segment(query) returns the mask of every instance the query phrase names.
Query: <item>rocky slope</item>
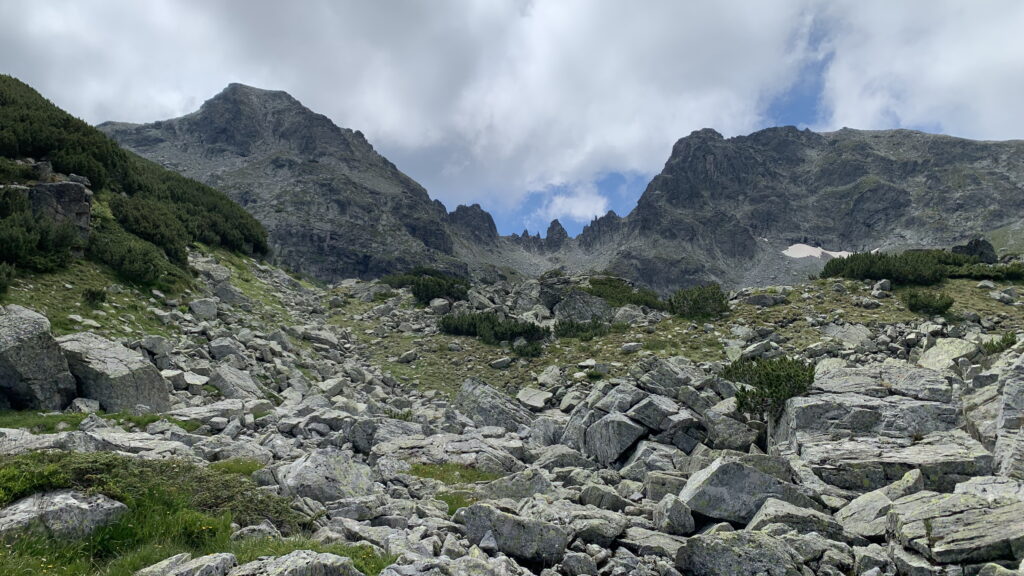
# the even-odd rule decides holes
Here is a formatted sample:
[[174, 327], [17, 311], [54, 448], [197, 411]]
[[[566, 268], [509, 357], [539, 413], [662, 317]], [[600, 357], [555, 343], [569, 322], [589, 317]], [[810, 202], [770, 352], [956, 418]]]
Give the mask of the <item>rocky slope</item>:
[[[797, 575], [1018, 574], [1024, 554], [1024, 437], [1021, 432], [1024, 399], [1024, 344], [987, 356], [979, 345], [1005, 332], [1024, 332], [1024, 317], [1012, 287], [953, 280], [944, 289], [957, 295], [956, 317], [928, 319], [907, 312], [884, 283], [821, 282], [734, 294], [729, 315], [699, 325], [634, 305], [617, 308], [585, 297], [586, 275], [475, 285], [466, 300], [415, 306], [407, 291], [351, 279], [326, 289], [299, 283], [279, 269], [235, 256], [194, 252], [189, 262], [201, 275], [193, 291], [179, 299], [153, 294], [143, 314], [156, 319], [152, 333], [123, 333], [120, 299], [81, 312], [93, 330], [66, 327], [55, 337], [46, 316], [12, 303], [0, 312], [0, 390], [31, 409], [52, 381], [77, 383], [67, 411], [155, 412], [167, 420], [133, 426], [94, 416], [52, 435], [24, 429], [0, 429], [0, 458], [43, 449], [91, 452], [116, 451], [138, 458], [179, 458], [202, 464], [243, 459], [259, 463], [250, 479], [291, 502], [312, 521], [313, 541], [363, 544], [394, 560], [382, 575]], [[593, 341], [549, 340], [538, 358], [512, 358], [506, 349], [437, 332], [442, 314], [485, 310], [545, 324], [599, 311], [625, 327]], [[722, 377], [723, 359], [779, 356], [783, 353], [816, 363], [815, 379], [807, 395], [791, 398], [771, 427], [738, 412], [734, 393], [741, 385]], [[240, 565], [232, 554], [172, 558], [145, 571], [146, 576], [193, 574], [266, 575], [360, 574], [346, 559], [330, 554], [299, 551]], [[122, 508], [108, 497], [47, 492], [0, 510], [0, 531], [16, 536], [24, 526], [88, 509], [81, 524], [85, 532], [113, 520]], [[17, 281], [6, 301], [30, 302], [36, 289], [32, 279]], [[238, 534], [283, 539], [275, 526], [238, 526]], [[147, 298], [124, 287], [106, 286], [112, 297]], [[65, 301], [78, 289], [68, 281]]]
[[477, 206], [461, 206], [451, 213], [371, 148], [360, 133], [338, 127], [285, 94], [233, 84], [189, 116], [145, 125], [105, 124], [100, 127], [126, 148], [222, 189], [258, 217], [270, 231], [279, 263], [328, 281], [348, 276], [370, 277], [423, 264], [455, 270], [471, 269], [479, 278], [496, 279], [514, 272], [534, 276], [556, 267], [575, 272], [605, 269], [663, 291], [712, 280], [731, 287], [797, 282], [822, 267], [820, 258], [794, 258], [781, 254], [790, 245], [802, 243], [834, 251], [947, 246], [978, 234], [991, 234], [1001, 246], [1019, 248], [1024, 185], [1024, 142], [980, 142], [903, 130], [818, 133], [786, 126], [728, 139], [707, 128], [677, 141], [662, 173], [654, 178], [631, 213], [622, 218], [612, 212], [592, 222], [578, 238], [568, 238], [559, 222], [553, 222], [544, 237], [526, 235], [498, 236], [492, 217]]
[[352, 276], [371, 277], [424, 265], [457, 271], [466, 267], [453, 258], [453, 241], [445, 226], [447, 212], [441, 203], [431, 200], [426, 191], [373, 149], [360, 132], [336, 127], [328, 118], [310, 111], [285, 92], [261, 90], [233, 83], [191, 115], [146, 125], [107, 123], [99, 127], [125, 147], [185, 175], [219, 188], [253, 214], [266, 228], [277, 260], [291, 269], [328, 281]]

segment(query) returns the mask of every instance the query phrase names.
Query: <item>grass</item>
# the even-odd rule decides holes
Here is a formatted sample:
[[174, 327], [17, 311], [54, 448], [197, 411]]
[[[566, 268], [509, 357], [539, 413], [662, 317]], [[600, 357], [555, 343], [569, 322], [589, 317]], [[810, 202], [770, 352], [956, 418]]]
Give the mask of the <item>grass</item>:
[[209, 467], [215, 470], [247, 477], [252, 475], [256, 471], [265, 467], [262, 463], [254, 459], [238, 458], [210, 463]]
[[478, 501], [470, 492], [461, 491], [440, 492], [434, 497], [446, 503], [448, 507], [448, 511], [449, 515], [453, 515], [458, 509], [470, 506]]
[[[88, 415], [77, 413], [48, 413], [33, 411], [0, 411], [0, 428], [13, 428], [26, 429], [34, 433], [41, 434], [55, 433], [64, 430], [76, 429]], [[190, 432], [195, 430], [201, 425], [196, 422], [183, 421], [156, 414], [134, 415], [122, 413], [114, 413], [108, 414], [100, 412], [96, 414], [105, 419], [124, 425], [133, 425], [140, 428], [144, 428], [150, 424], [162, 420], [166, 420]]]
[[488, 472], [471, 467], [455, 463], [433, 464], [414, 463], [409, 473], [415, 476], [437, 480], [449, 485], [492, 481], [502, 477], [502, 474]]
[[187, 552], [197, 556], [217, 552], [233, 552], [242, 563], [267, 555], [280, 555], [299, 549], [312, 549], [351, 557], [357, 567], [367, 574], [377, 574], [394, 559], [379, 557], [367, 548], [317, 544], [300, 535], [297, 539], [231, 542], [231, 522], [247, 525], [269, 520], [285, 532], [299, 534], [306, 521], [290, 508], [289, 501], [259, 489], [255, 484], [228, 471], [175, 460], [148, 461], [107, 453], [52, 452], [28, 454], [0, 459], [0, 507], [40, 491], [68, 488], [107, 495], [126, 504], [129, 510], [114, 523], [101, 528], [88, 537], [76, 541], [56, 540], [40, 533], [23, 534], [8, 541], [0, 551], [0, 574], [15, 576], [37, 574], [67, 576], [131, 576], [135, 571], [178, 553]]
[[992, 356], [1009, 349], [1017, 343], [1017, 338], [1015, 332], [1006, 332], [1000, 338], [982, 343], [982, 348], [986, 355]]

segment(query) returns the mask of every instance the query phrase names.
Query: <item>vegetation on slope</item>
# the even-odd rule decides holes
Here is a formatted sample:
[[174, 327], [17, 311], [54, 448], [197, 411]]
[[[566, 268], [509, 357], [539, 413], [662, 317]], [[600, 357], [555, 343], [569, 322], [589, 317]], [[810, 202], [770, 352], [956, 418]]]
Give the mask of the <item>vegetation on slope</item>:
[[[188, 244], [199, 242], [253, 255], [267, 252], [266, 233], [258, 222], [221, 192], [179, 175], [121, 149], [104, 134], [55, 106], [27, 85], [10, 76], [0, 75], [0, 159], [0, 176], [6, 182], [24, 182], [32, 179], [27, 168], [10, 161], [26, 157], [50, 161], [57, 172], [86, 176], [97, 193], [97, 202], [109, 207], [109, 218], [101, 220], [87, 247], [89, 256], [114, 268], [125, 279], [148, 285], [177, 282], [169, 265], [184, 266]], [[5, 190], [0, 198], [0, 260], [21, 269], [45, 271], [64, 267], [70, 258], [69, 251], [76, 246], [73, 231], [32, 217], [23, 191]]]

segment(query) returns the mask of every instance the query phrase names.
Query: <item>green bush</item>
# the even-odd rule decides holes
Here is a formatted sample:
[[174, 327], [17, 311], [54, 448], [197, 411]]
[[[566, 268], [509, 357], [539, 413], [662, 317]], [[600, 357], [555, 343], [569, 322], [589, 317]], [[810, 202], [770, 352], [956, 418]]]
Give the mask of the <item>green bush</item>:
[[0, 262], [5, 262], [19, 268], [45, 272], [51, 271], [65, 267], [72, 257], [71, 250], [79, 244], [78, 236], [73, 225], [67, 222], [58, 222], [33, 215], [27, 191], [14, 189], [0, 189]]
[[622, 332], [626, 330], [626, 325], [620, 324], [610, 324], [596, 320], [592, 320], [588, 322], [564, 321], [557, 322], [554, 327], [554, 333], [557, 338], [576, 338], [582, 341], [588, 341], [608, 334], [614, 332]]
[[35, 172], [33, 168], [29, 166], [15, 162], [6, 158], [0, 157], [0, 183], [24, 183], [35, 179]]
[[111, 207], [122, 226], [160, 248], [172, 262], [184, 265], [184, 246], [193, 241], [247, 253], [263, 253], [267, 251], [266, 234], [262, 226], [242, 208], [219, 191], [177, 174], [123, 150], [115, 142], [93, 127], [59, 109], [25, 84], [10, 76], [0, 75], [0, 156], [11, 159], [29, 156], [38, 159], [49, 159], [57, 172], [79, 174], [88, 177], [94, 190], [126, 194], [130, 200], [113, 203]]
[[919, 290], [910, 290], [903, 294], [902, 299], [909, 310], [918, 313], [928, 315], [941, 315], [947, 312], [951, 308], [954, 303], [954, 298], [943, 293]]
[[820, 277], [840, 277], [857, 280], [875, 280], [888, 279], [897, 284], [916, 285], [925, 286], [937, 284], [948, 277], [953, 267], [963, 267], [977, 264], [977, 258], [940, 250], [911, 250], [899, 254], [877, 253], [858, 253], [842, 258], [832, 258], [825, 265]]
[[540, 357], [543, 353], [543, 344], [537, 340], [532, 342], [521, 343], [518, 345], [514, 345], [512, 349], [516, 356], [524, 358], [533, 358]]
[[612, 306], [619, 307], [630, 304], [661, 310], [667, 309], [667, 304], [661, 300], [656, 292], [647, 288], [635, 288], [623, 279], [615, 277], [594, 277], [589, 280], [590, 287], [583, 289], [592, 295], [602, 298]]
[[11, 265], [0, 261], [0, 296], [5, 293], [15, 277], [15, 268]]
[[718, 284], [709, 284], [701, 286], [677, 290], [668, 300], [668, 310], [674, 314], [689, 319], [704, 319], [717, 317], [729, 311], [727, 296]]
[[786, 357], [778, 357], [770, 359], [739, 360], [726, 367], [720, 375], [728, 380], [749, 385], [749, 388], [738, 388], [736, 395], [738, 411], [763, 419], [778, 417], [789, 398], [805, 394], [814, 378], [814, 367], [799, 360]]
[[1024, 263], [1018, 262], [1013, 262], [1008, 264], [974, 264], [951, 267], [948, 272], [948, 277], [953, 278], [963, 278], [977, 280], [1010, 281], [1015, 281], [1024, 280]]
[[463, 314], [450, 314], [441, 318], [439, 322], [439, 328], [442, 332], [453, 335], [478, 337], [486, 344], [497, 345], [504, 341], [513, 342], [521, 337], [528, 342], [536, 342], [544, 340], [550, 334], [549, 330], [533, 323], [514, 320], [504, 319], [495, 314], [483, 313], [465, 313]]
[[418, 268], [408, 273], [386, 275], [379, 280], [393, 288], [411, 287], [412, 294], [420, 304], [427, 304], [435, 298], [443, 298], [456, 301], [467, 299], [469, 283], [466, 279], [450, 275], [441, 271], [425, 268]]
[[88, 246], [88, 255], [94, 260], [110, 266], [123, 280], [147, 286], [157, 286], [163, 288], [172, 288], [186, 283], [188, 279], [183, 270], [170, 263], [165, 256], [164, 252], [154, 245], [126, 232], [114, 223], [100, 221], [91, 234]]
[[86, 288], [83, 292], [83, 301], [88, 305], [92, 307], [96, 307], [105, 302], [107, 295], [106, 290], [99, 288]]
[[1013, 332], [1006, 332], [999, 339], [983, 342], [982, 347], [986, 355], [993, 355], [998, 354], [1014, 346], [1017, 342], [1017, 335]]

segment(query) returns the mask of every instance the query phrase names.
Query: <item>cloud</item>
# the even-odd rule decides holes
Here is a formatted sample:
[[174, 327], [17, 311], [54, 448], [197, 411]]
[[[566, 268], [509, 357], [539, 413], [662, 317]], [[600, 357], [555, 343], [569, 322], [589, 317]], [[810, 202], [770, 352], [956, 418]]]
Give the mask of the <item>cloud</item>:
[[497, 213], [534, 214], [521, 208], [538, 194], [569, 217], [575, 195], [566, 193], [610, 173], [653, 174], [660, 171], [675, 141], [695, 129], [711, 126], [729, 137], [774, 124], [775, 104], [807, 85], [822, 91], [795, 99], [817, 103], [804, 122], [823, 129], [919, 127], [979, 138], [1018, 138], [1024, 135], [1024, 116], [1016, 113], [1024, 86], [1024, 4], [1011, 0], [963, 3], [950, 0], [783, 2], [649, 0], [639, 5], [612, 0], [504, 1], [451, 0], [446, 2], [333, 0], [217, 2], [202, 0], [38, 0], [0, 3], [0, 20], [8, 24], [0, 38], [0, 71], [17, 75], [86, 121], [151, 121], [189, 113], [232, 81], [286, 91], [340, 125], [362, 130], [375, 147], [447, 205], [476, 202]]
[[822, 128], [879, 128], [910, 127], [981, 139], [1011, 139], [1024, 137], [1024, 115], [1019, 114], [1020, 95], [1024, 93], [1024, 4], [1011, 0], [966, 3], [948, 0], [915, 0], [897, 3], [848, 0], [832, 3], [818, 17], [830, 34], [820, 45], [830, 61], [825, 69], [822, 102], [827, 111]]
[[553, 220], [558, 219], [564, 224], [568, 222], [580, 224], [585, 224], [607, 213], [609, 209], [609, 200], [598, 192], [595, 186], [591, 184], [583, 184], [568, 191], [551, 193], [544, 201], [543, 205], [532, 214], [529, 223], [535, 229], [543, 230]]

